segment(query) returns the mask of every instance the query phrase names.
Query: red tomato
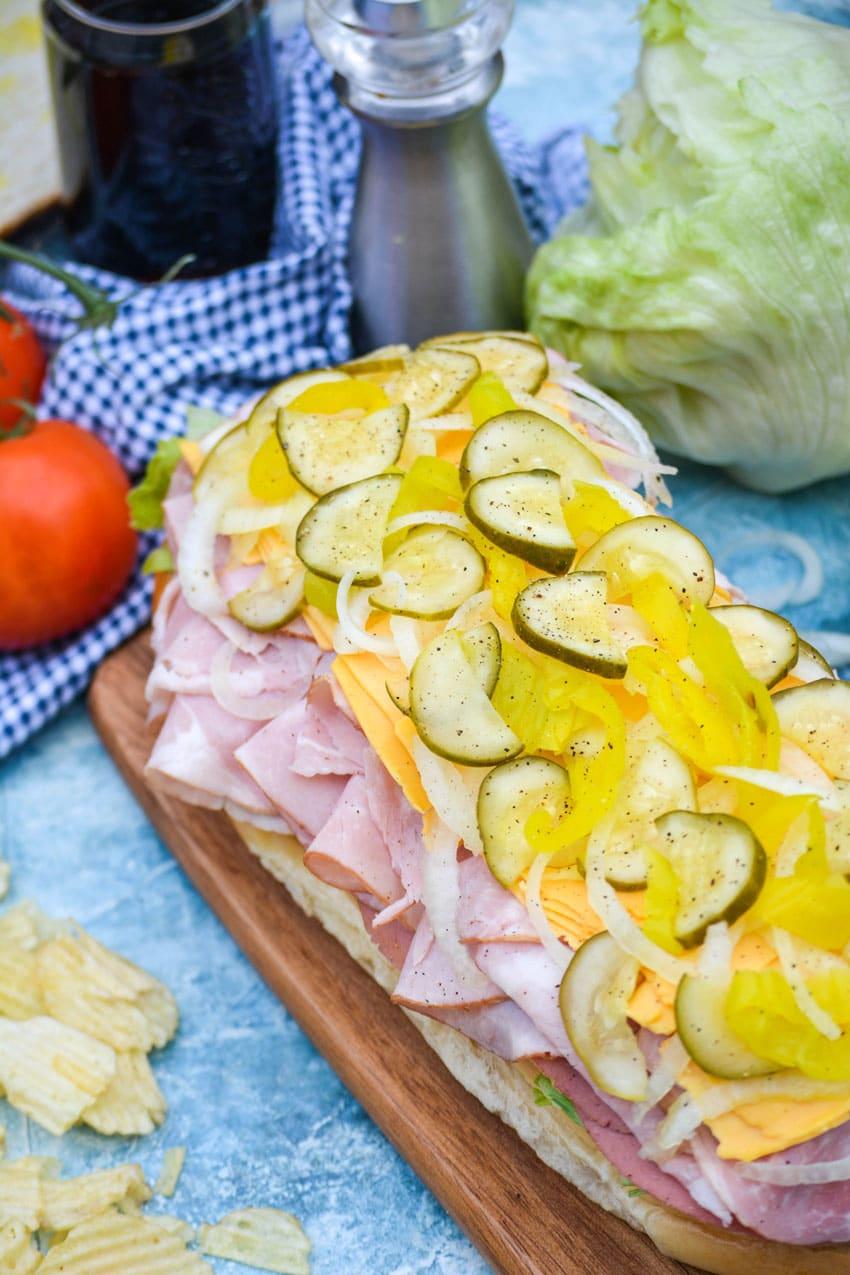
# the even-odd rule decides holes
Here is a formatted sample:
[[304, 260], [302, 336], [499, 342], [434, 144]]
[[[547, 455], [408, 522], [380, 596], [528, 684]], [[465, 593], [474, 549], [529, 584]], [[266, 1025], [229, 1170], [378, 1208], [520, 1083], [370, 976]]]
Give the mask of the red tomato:
[[67, 421], [51, 420], [36, 423], [26, 435], [0, 440], [0, 650], [19, 649], [71, 633], [102, 614], [122, 591], [133, 566], [138, 538], [129, 526], [126, 499], [129, 483], [117, 459], [99, 439]]
[[[7, 400], [18, 399], [33, 404], [37, 402], [45, 375], [46, 359], [35, 333], [23, 315], [3, 301], [0, 310], [0, 433], [15, 426], [22, 417], [21, 408]], [[4, 310], [14, 317], [12, 321], [2, 316]]]

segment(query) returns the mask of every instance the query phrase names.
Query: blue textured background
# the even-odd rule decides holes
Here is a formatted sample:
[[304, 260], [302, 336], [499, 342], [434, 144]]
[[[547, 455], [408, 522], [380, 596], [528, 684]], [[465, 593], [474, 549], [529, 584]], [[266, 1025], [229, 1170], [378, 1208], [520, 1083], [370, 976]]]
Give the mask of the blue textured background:
[[[0, 1104], [0, 1120], [8, 1124], [10, 1153], [45, 1152], [60, 1155], [69, 1173], [138, 1158], [153, 1179], [166, 1146], [188, 1145], [187, 1163], [174, 1200], [156, 1205], [197, 1223], [246, 1204], [277, 1205], [299, 1214], [313, 1240], [316, 1275], [475, 1275], [488, 1269], [429, 1193], [375, 1128], [250, 967], [163, 848], [108, 759], [82, 707], [78, 705], [0, 768], [0, 849], [13, 865], [12, 900], [30, 896], [55, 914], [72, 914], [104, 940], [168, 981], [181, 1005], [180, 1036], [154, 1062], [171, 1110], [164, 1127], [144, 1140], [110, 1140], [81, 1131], [56, 1140]], [[796, 590], [802, 569], [794, 554], [751, 541], [772, 527], [804, 536], [824, 568], [825, 584], [816, 600], [786, 610], [805, 631], [847, 632], [850, 624], [850, 485], [842, 479], [791, 497], [767, 498], [741, 491], [713, 472], [687, 464], [673, 484], [677, 515], [704, 537], [721, 562], [756, 599], [776, 606]], [[534, 138], [567, 121], [589, 122], [602, 134], [610, 128], [612, 105], [631, 77], [638, 46], [633, 0], [521, 0], [507, 48], [508, 73], [499, 104]], [[213, 1262], [220, 1273], [245, 1269], [232, 1263]], [[298, 5], [284, 0], [283, 21]]]

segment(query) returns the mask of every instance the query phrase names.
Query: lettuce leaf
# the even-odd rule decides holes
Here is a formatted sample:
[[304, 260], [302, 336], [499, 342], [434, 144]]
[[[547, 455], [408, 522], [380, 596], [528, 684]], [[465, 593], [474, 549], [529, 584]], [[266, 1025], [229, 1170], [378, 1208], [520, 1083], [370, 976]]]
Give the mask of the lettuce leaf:
[[149, 531], [163, 527], [163, 511], [162, 504], [167, 495], [173, 473], [181, 458], [181, 438], [169, 438], [159, 442], [142, 479], [128, 494], [127, 501], [129, 507], [131, 524], [136, 530]]
[[617, 147], [588, 146], [593, 199], [534, 259], [527, 296], [533, 329], [642, 419], [657, 443], [681, 454], [729, 468], [741, 481], [766, 491], [784, 491], [850, 469], [850, 309], [846, 295], [850, 269], [850, 30], [772, 9], [769, 0], [649, 0], [642, 12], [644, 43], [636, 86], [621, 100]]

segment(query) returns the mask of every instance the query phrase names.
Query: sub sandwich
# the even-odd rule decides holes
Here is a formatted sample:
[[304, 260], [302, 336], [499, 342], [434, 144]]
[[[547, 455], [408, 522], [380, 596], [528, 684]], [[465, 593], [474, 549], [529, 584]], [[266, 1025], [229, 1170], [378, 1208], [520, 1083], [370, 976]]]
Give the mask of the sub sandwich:
[[516, 333], [450, 334], [416, 348], [390, 346], [339, 367], [296, 374], [201, 440], [184, 442], [163, 509], [172, 570], [155, 611], [148, 702], [160, 729], [147, 766], [149, 781], [196, 804], [226, 811], [253, 853], [406, 1010], [454, 1075], [587, 1196], [649, 1234], [663, 1252], [711, 1272], [850, 1272], [850, 689], [782, 617], [749, 604], [718, 574], [703, 543], [657, 508], [668, 499], [660, 462], [636, 420], [530, 336]]

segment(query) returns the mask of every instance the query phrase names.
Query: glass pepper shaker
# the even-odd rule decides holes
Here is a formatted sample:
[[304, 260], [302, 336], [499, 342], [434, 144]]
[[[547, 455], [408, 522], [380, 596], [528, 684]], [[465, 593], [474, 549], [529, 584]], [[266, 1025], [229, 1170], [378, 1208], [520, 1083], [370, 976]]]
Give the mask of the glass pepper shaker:
[[352, 338], [357, 352], [404, 340], [414, 344], [438, 332], [521, 327], [524, 274], [534, 248], [528, 227], [487, 125], [485, 108], [501, 82], [503, 64], [500, 48], [510, 23], [514, 0], [306, 0], [306, 17], [315, 45], [334, 69], [337, 95], [362, 121], [363, 145], [349, 244], [349, 265], [354, 295]]

